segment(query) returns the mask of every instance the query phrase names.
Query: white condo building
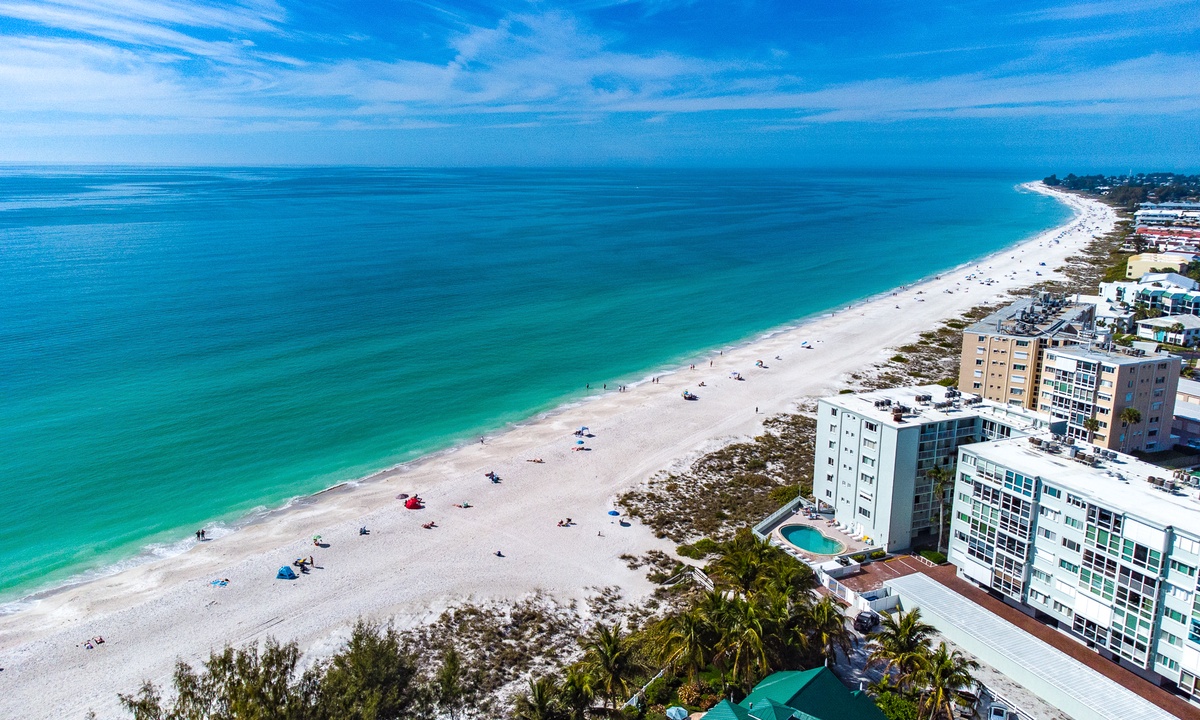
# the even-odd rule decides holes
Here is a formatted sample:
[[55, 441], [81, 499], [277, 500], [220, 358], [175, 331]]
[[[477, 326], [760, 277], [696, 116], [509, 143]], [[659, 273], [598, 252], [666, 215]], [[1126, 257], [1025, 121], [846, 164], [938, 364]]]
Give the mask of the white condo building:
[[834, 510], [836, 519], [876, 546], [892, 551], [911, 547], [914, 538], [937, 532], [938, 502], [927, 470], [935, 467], [953, 469], [959, 446], [987, 439], [1026, 435], [1047, 429], [1051, 419], [1020, 407], [990, 402], [937, 385], [887, 389], [826, 397], [818, 402], [813, 488], [817, 502]]
[[1170, 472], [1120, 453], [1081, 443], [1067, 446], [1047, 435], [976, 443], [960, 448], [948, 556], [963, 576], [1004, 597], [1010, 604], [1064, 631], [1113, 660], [1162, 685], [1176, 685], [1195, 701], [1200, 695], [1200, 607], [1197, 581], [1200, 574], [1200, 503], [1195, 486], [1173, 478]]

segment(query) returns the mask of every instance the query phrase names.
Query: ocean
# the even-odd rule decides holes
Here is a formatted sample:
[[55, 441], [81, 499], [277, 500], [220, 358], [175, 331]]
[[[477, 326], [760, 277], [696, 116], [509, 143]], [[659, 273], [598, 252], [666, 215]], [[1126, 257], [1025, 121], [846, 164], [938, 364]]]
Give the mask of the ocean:
[[652, 371], [969, 261], [1063, 222], [1071, 213], [1051, 198], [1018, 190], [1012, 173], [864, 172], [793, 170], [264, 169], [34, 168], [0, 167], [0, 585], [3, 601], [186, 547], [201, 525], [220, 533], [289, 500], [451, 446]]

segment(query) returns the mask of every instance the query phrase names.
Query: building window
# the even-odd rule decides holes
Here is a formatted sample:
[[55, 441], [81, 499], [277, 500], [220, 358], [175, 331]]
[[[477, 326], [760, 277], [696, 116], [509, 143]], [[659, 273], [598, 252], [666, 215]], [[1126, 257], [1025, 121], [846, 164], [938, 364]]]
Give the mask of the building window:
[[1178, 611], [1168, 607], [1164, 611], [1165, 616], [1170, 618], [1180, 624], [1187, 624], [1184, 615]]
[[1056, 488], [1052, 486], [1043, 484], [1042, 489], [1044, 494], [1054, 498], [1061, 498], [1061, 491]]
[[858, 514], [868, 518], [872, 517], [870, 511], [862, 507], [858, 507]]
[[1030, 599], [1044, 605], [1048, 603], [1049, 599], [1048, 595], [1034, 589], [1029, 589], [1029, 595]]
[[1179, 550], [1194, 555], [1200, 555], [1200, 541], [1195, 540], [1178, 535], [1175, 536], [1175, 545]]
[[1047, 528], [1038, 528], [1038, 535], [1045, 538], [1052, 540], [1056, 539], [1056, 533], [1055, 533]]
[[860, 477], [860, 481], [868, 485], [873, 485], [875, 478], [872, 476], [865, 473], [861, 473]]
[[1172, 670], [1177, 670], [1179, 666], [1177, 662], [1161, 654], [1156, 654], [1156, 660], [1157, 664], [1164, 666]]
[[1056, 600], [1052, 605], [1054, 611], [1069, 618], [1073, 617], [1073, 609]]
[[1086, 503], [1082, 499], [1072, 494], [1068, 493], [1067, 498], [1067, 502], [1071, 505], [1080, 508], [1086, 508]]
[[1176, 646], [1182, 646], [1182, 638], [1171, 633], [1164, 631], [1162, 633], [1162, 638], [1167, 641], [1168, 644]]
[[1080, 530], [1084, 529], [1084, 524], [1081, 520], [1068, 516], [1064, 516], [1064, 523], [1069, 526]]
[[1173, 559], [1170, 562], [1170, 567], [1171, 569], [1185, 574], [1191, 577], [1195, 576], [1197, 571], [1195, 567], [1190, 566]]
[[1060, 567], [1074, 573], [1078, 574], [1079, 570], [1079, 566], [1064, 559], [1059, 559], [1059, 565]]
[[865, 430], [872, 432], [876, 432], [878, 429], [878, 424], [873, 422], [868, 421], [864, 423]]
[[1062, 538], [1062, 545], [1068, 549], [1075, 552], [1079, 552], [1082, 546], [1077, 542], [1068, 538]]
[[877, 445], [876, 441], [868, 439], [863, 439], [863, 447], [866, 449], [874, 449]]
[[827, 464], [830, 465], [834, 465], [835, 463], [833, 458], [831, 457], [827, 457]]

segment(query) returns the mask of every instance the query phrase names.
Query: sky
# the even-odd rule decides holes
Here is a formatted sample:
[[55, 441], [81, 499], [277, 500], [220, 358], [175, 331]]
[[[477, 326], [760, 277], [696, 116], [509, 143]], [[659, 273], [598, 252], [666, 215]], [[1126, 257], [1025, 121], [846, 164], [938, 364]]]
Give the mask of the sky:
[[1073, 172], [1148, 170], [1200, 171], [1200, 0], [1072, 0], [1058, 3], [816, 0], [579, 0], [575, 2], [509, 2], [413, 0], [0, 0], [0, 163], [496, 165], [620, 166], [997, 167]]

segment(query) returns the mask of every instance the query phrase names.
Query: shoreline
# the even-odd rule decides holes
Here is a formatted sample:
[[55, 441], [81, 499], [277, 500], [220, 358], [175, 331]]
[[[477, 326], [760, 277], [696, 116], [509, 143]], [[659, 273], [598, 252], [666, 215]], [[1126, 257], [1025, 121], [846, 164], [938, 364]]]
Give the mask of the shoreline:
[[[714, 353], [740, 350], [780, 335], [801, 329], [806, 324], [866, 305], [898, 292], [917, 287], [939, 275], [951, 273], [983, 263], [1031, 240], [1072, 224], [1078, 213], [1060, 224], [1021, 239], [985, 255], [917, 279], [844, 304], [820, 310], [733, 341], [698, 350], [644, 371], [639, 379], [628, 381], [627, 388], [638, 388], [654, 377], [671, 377], [690, 362], [717, 357]], [[136, 551], [105, 563], [76, 572], [44, 585], [14, 592], [6, 598], [0, 595], [0, 618], [19, 613], [40, 601], [88, 584], [95, 583], [146, 564], [166, 561], [189, 552], [202, 544], [188, 535], [177, 537], [173, 534], [184, 530], [180, 529], [165, 532], [163, 542], [146, 542]], [[391, 474], [404, 472], [406, 468], [435, 460], [443, 454], [456, 452], [475, 443], [465, 437], [427, 451], [408, 459], [358, 477], [340, 480], [329, 486], [304, 494], [290, 496], [273, 505], [259, 505], [247, 511], [219, 516], [203, 523], [211, 541], [220, 540], [250, 527], [269, 522], [277, 516], [316, 501], [321, 497], [339, 490], [349, 490], [384, 479]], [[557, 415], [581, 407], [607, 394], [600, 392], [579, 397], [567, 397], [553, 406], [485, 432], [484, 437], [496, 437], [535, 423], [547, 421]], [[1061, 197], [1070, 194], [1045, 189], [1039, 181], [1016, 184], [1016, 189], [1060, 198], [1059, 202], [1070, 207]], [[622, 384], [619, 377], [608, 384]]]
[[[611, 391], [573, 400], [497, 430], [485, 446], [464, 442], [358, 479], [294, 498], [205, 546], [13, 601], [24, 605], [0, 619], [0, 688], [24, 680], [26, 700], [48, 695], [44, 711], [54, 716], [87, 706], [69, 695], [101, 696], [97, 709], [115, 704], [115, 691], [132, 692], [145, 676], [161, 682], [177, 655], [190, 662], [228, 641], [237, 644], [273, 634], [319, 652], [358, 615], [407, 617], [415, 623], [447, 604], [472, 598], [514, 597], [541, 589], [560, 597], [577, 598], [585, 582], [617, 584], [632, 594], [648, 592], [648, 583], [617, 558], [618, 553], [672, 548], [639, 525], [623, 528], [599, 516], [620, 492], [714, 444], [761, 429], [761, 419], [794, 408], [797, 399], [824, 392], [939, 319], [1034, 283], [1033, 266], [1021, 268], [1017, 255], [1040, 249], [1049, 261], [1039, 281], [1053, 278], [1062, 262], [1116, 217], [1108, 207], [1029, 183], [1024, 188], [1053, 196], [1075, 211], [1065, 223], [939, 274], [754, 335], [730, 346], [695, 354], [715, 364], [697, 372], [712, 383], [704, 388], [701, 403], [679, 403], [678, 394], [689, 371], [686, 364], [650, 372], [663, 382], [632, 381], [626, 394]], [[287, 586], [268, 579], [280, 562], [313, 550], [302, 538], [313, 534], [331, 538], [332, 548], [317, 549], [318, 565], [328, 557], [341, 582], [328, 584], [326, 570]], [[578, 540], [566, 540], [564, 531], [512, 532], [548, 511], [583, 518]], [[964, 269], [1003, 264], [992, 286], [965, 286], [953, 279]], [[594, 428], [593, 452], [570, 453], [565, 439], [576, 422]], [[495, 572], [488, 547], [514, 543], [514, 571]], [[397, 490], [422, 493], [428, 510], [406, 513], [392, 497]], [[186, 630], [221, 627], [220, 637], [197, 636], [158, 638], [156, 629]], [[93, 630], [111, 641], [94, 652], [69, 647]], [[281, 629], [272, 609], [316, 623], [316, 628]], [[429, 549], [457, 571], [441, 578], [439, 564], [404, 555]], [[363, 548], [377, 532], [398, 555], [388, 556]], [[483, 468], [498, 468], [506, 483], [489, 488], [481, 478]], [[751, 367], [756, 356], [781, 358], [779, 371]], [[892, 302], [927, 302], [921, 311], [896, 315]], [[963, 290], [916, 299], [915, 292], [940, 285]], [[209, 576], [231, 577], [232, 587], [219, 590], [206, 586]], [[746, 373], [749, 383], [724, 382], [730, 367]], [[209, 617], [209, 608], [223, 606], [236, 597], [227, 617]], [[342, 608], [330, 608], [339, 590], [355, 591]], [[476, 507], [453, 514], [449, 503], [465, 498]], [[418, 518], [446, 525], [432, 533], [416, 527]], [[365, 523], [373, 535], [359, 541], [351, 531]], [[871, 336], [871, 353], [847, 346]], [[475, 498], [495, 495], [503, 501], [492, 509]], [[801, 351], [802, 334], [814, 339], [815, 352]], [[644, 440], [654, 433], [662, 447], [647, 448]], [[469, 554], [466, 541], [491, 543]], [[524, 551], [542, 556], [537, 562], [521, 562]], [[845, 355], [822, 363], [835, 346]], [[546, 465], [522, 462], [545, 454]], [[58, 674], [75, 670], [75, 683]], [[1009, 277], [1021, 269], [1028, 277]]]

